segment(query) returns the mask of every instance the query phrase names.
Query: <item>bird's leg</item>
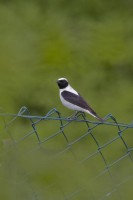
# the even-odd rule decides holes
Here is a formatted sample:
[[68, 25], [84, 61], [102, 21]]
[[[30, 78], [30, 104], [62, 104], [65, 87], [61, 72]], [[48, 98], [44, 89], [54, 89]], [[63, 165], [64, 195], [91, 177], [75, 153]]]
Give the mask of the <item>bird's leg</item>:
[[81, 111], [78, 111], [77, 114], [78, 116], [76, 117], [82, 116], [84, 119], [86, 117], [85, 113]]
[[77, 118], [77, 114], [80, 112], [77, 111], [75, 112], [70, 116], [69, 115], [68, 119], [73, 119]]
[[77, 116], [79, 112], [80, 111], [76, 111], [75, 113], [74, 111], [73, 118], [77, 118]]

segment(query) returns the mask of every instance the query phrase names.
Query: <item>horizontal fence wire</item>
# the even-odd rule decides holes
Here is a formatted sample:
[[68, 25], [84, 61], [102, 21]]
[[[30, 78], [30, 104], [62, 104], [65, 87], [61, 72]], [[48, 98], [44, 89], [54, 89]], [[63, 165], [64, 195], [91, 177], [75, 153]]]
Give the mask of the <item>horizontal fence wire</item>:
[[[71, 199], [77, 199], [81, 194], [85, 194], [89, 187], [92, 192], [95, 197], [93, 186], [90, 187], [91, 182], [96, 188], [95, 182], [98, 182], [98, 180], [103, 178], [108, 175], [108, 178], [113, 187], [108, 188], [107, 190], [102, 193], [97, 195], [94, 199], [103, 200], [110, 199], [117, 192], [117, 199], [121, 198], [120, 188], [122, 188], [124, 184], [128, 184], [133, 178], [133, 159], [132, 155], [133, 149], [133, 132], [133, 122], [128, 124], [124, 123], [119, 123], [112, 114], [109, 114], [105, 117], [103, 122], [95, 121], [88, 120], [87, 116], [82, 112], [78, 112], [76, 116], [62, 117], [61, 113], [55, 108], [51, 109], [48, 113], [43, 116], [32, 116], [29, 110], [24, 105], [17, 114], [0, 113], [3, 121], [4, 127], [1, 131], [8, 136], [11, 140], [12, 146], [19, 146], [22, 142], [27, 140], [34, 135], [36, 139], [34, 140], [36, 141], [34, 146], [30, 147], [26, 153], [33, 154], [37, 151], [44, 150], [44, 156], [49, 153], [53, 155], [52, 159], [56, 161], [61, 157], [65, 156], [69, 151], [80, 167], [81, 166], [88, 166], [87, 170], [82, 174], [88, 173], [91, 169], [89, 167], [88, 162], [93, 163], [94, 166], [99, 165], [103, 165], [103, 168], [99, 167], [100, 169], [95, 172], [90, 178], [86, 178], [86, 184], [80, 185], [80, 187], [74, 188], [73, 191], [64, 192], [62, 186], [57, 186], [62, 194], [62, 197], [58, 199], [70, 200]], [[31, 129], [27, 132], [23, 129], [24, 133], [21, 135], [14, 135], [14, 131], [10, 131], [14, 123], [15, 127], [15, 121], [25, 120], [22, 127], [24, 127], [27, 120], [30, 125]], [[52, 151], [50, 151], [44, 146], [54, 139], [57, 141], [58, 140], [58, 136], [62, 136], [63, 142], [60, 149], [56, 144], [56, 149], [54, 149], [54, 143], [52, 143]], [[74, 137], [70, 136], [69, 132], [74, 132], [75, 130], [71, 125], [80, 126], [79, 131], [84, 127], [82, 133]], [[45, 135], [45, 127], [49, 121], [50, 123], [50, 131], [54, 127], [53, 123], [57, 123], [56, 131], [51, 133], [47, 130]], [[79, 147], [78, 151], [75, 146], [80, 143], [81, 141], [86, 150], [82, 151], [82, 156], [78, 155], [77, 151], [81, 152]], [[92, 140], [93, 146], [93, 150], [89, 151], [86, 143], [89, 139], [90, 146]], [[125, 167], [124, 173], [120, 174], [121, 178], [116, 179], [116, 175], [121, 169], [121, 164], [123, 171]], [[40, 199], [38, 192], [33, 189], [34, 199]], [[53, 182], [47, 187], [51, 188], [60, 183]], [[42, 130], [43, 134], [40, 134], [38, 126], [43, 126]], [[25, 175], [26, 179], [32, 170], [26, 171]], [[112, 128], [111, 132], [108, 137], [108, 132]], [[104, 129], [106, 126], [105, 134], [103, 135]], [[116, 167], [115, 173], [112, 172]], [[111, 154], [112, 151], [117, 153]], [[66, 131], [68, 127], [70, 131]], [[102, 132], [102, 136], [100, 136], [100, 132]], [[104, 137], [107, 137], [105, 142]], [[123, 162], [125, 162], [125, 165], [122, 165]], [[129, 166], [126, 162], [130, 163]], [[36, 158], [35, 161], [36, 164]]]

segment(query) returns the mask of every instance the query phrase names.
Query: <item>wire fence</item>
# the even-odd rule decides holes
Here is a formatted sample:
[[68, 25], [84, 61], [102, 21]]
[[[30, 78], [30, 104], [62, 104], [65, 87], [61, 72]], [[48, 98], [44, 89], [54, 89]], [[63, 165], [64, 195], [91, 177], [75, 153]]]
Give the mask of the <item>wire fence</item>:
[[[117, 122], [113, 115], [109, 114], [104, 118], [105, 122], [93, 121], [88, 120], [86, 115], [80, 112], [75, 116], [63, 117], [55, 108], [51, 110], [44, 116], [32, 116], [26, 107], [22, 107], [18, 113], [16, 114], [1, 113], [1, 128], [1, 141], [4, 147], [3, 149], [4, 155], [1, 159], [1, 165], [5, 166], [9, 157], [9, 152], [11, 152], [11, 160], [16, 154], [16, 150], [21, 163], [17, 165], [13, 158], [12, 162], [19, 167], [16, 168], [19, 172], [19, 177], [17, 181], [13, 179], [15, 183], [20, 184], [22, 189], [26, 183], [28, 190], [28, 195], [32, 195], [27, 199], [59, 199], [57, 200], [63, 199], [67, 200], [76, 199], [95, 199], [100, 200], [113, 199], [132, 199], [133, 192], [131, 186], [133, 182], [133, 133], [133, 123], [127, 124]], [[13, 170], [10, 166], [8, 170]], [[20, 178], [20, 173], [24, 176]], [[38, 176], [40, 180], [36, 180]]]

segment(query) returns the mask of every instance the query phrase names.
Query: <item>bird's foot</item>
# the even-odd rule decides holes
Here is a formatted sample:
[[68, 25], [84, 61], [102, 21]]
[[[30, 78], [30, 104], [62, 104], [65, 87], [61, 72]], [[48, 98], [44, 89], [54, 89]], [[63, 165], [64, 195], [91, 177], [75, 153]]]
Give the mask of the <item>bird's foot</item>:
[[68, 119], [72, 119], [75, 120], [80, 116], [85, 117], [85, 113], [81, 111], [78, 111], [74, 112], [70, 117], [69, 115]]
[[68, 119], [77, 119], [78, 115], [77, 117], [78, 114], [78, 111], [74, 112], [70, 117], [69, 115]]

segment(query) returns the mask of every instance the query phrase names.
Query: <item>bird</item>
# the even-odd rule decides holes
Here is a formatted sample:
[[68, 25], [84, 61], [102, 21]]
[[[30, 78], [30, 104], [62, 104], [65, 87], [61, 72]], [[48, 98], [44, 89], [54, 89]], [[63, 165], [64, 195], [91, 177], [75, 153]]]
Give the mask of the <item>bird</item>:
[[98, 120], [102, 122], [105, 121], [102, 118], [97, 115], [97, 114], [84, 99], [75, 89], [73, 89], [66, 78], [59, 78], [57, 81], [57, 82], [59, 89], [59, 93], [60, 99], [63, 105], [68, 108], [76, 111], [76, 112], [80, 111], [81, 112], [87, 113], [91, 115]]

